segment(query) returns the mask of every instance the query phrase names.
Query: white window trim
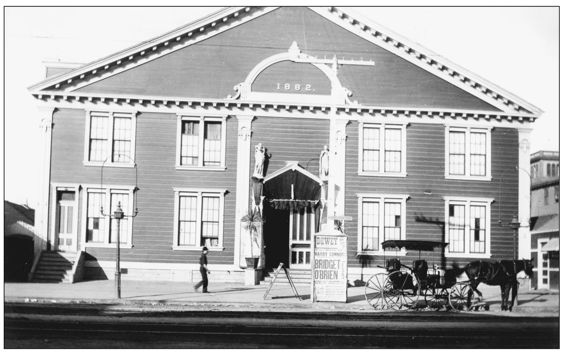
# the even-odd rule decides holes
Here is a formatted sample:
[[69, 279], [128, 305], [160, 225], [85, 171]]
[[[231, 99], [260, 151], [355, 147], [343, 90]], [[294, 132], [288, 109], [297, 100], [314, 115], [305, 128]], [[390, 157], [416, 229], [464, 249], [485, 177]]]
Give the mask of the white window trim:
[[445, 253], [445, 257], [456, 258], [491, 258], [491, 203], [495, 200], [491, 198], [463, 197], [457, 196], [444, 196], [445, 204], [445, 223], [446, 221], [445, 233], [446, 241], [449, 242], [449, 207], [450, 203], [456, 203], [465, 206], [465, 232], [464, 230], [466, 244], [469, 243], [470, 224], [469, 222], [470, 206], [486, 206], [486, 219], [485, 252], [484, 254], [472, 253], [469, 252], [469, 246], [465, 246], [466, 252], [462, 253], [451, 253], [448, 246], [447, 247]]
[[79, 230], [78, 224], [79, 212], [79, 191], [81, 186], [78, 184], [68, 183], [52, 183], [51, 214], [50, 216], [51, 220], [50, 232], [50, 236], [52, 247], [58, 247], [55, 243], [56, 232], [57, 216], [57, 191], [74, 191], [75, 193], [74, 209], [73, 216], [74, 218], [73, 223], [73, 227], [75, 239], [75, 248], [78, 248], [78, 244], [79, 238], [77, 233]]
[[[108, 238], [105, 234], [105, 243], [86, 243], [87, 220], [88, 216], [87, 210], [88, 204], [88, 191], [104, 191], [106, 195], [105, 198], [104, 213], [109, 214], [115, 210], [111, 210], [110, 204], [111, 200], [110, 195], [113, 190], [122, 192], [127, 191], [129, 199], [129, 206], [128, 208], [132, 213], [134, 209], [134, 197], [133, 197], [135, 186], [121, 185], [84, 185], [82, 195], [81, 231], [81, 249], [85, 251], [85, 248], [116, 248], [116, 244], [110, 243]], [[128, 222], [128, 232], [126, 235], [127, 238], [125, 243], [120, 243], [120, 248], [133, 248], [133, 217], [124, 217], [120, 222]], [[109, 217], [104, 217], [108, 223], [106, 228], [110, 231], [110, 224]]]
[[[492, 181], [492, 176], [491, 159], [492, 154], [491, 141], [491, 131], [494, 127], [476, 127], [456, 125], [445, 125], [445, 179], [465, 180], [486, 181]], [[470, 132], [481, 132], [486, 134], [486, 176], [476, 176], [470, 175], [471, 166], [470, 165], [471, 161], [470, 154]], [[465, 175], [450, 175], [450, 168], [449, 159], [450, 151], [449, 138], [452, 131], [465, 132]]]
[[[96, 110], [96, 111], [87, 110], [85, 116], [85, 128], [84, 149], [83, 166], [97, 166], [127, 168], [131, 168], [135, 167], [136, 128], [137, 124], [137, 111], [131, 112], [100, 111]], [[89, 161], [90, 137], [90, 130], [92, 113], [108, 114], [108, 124], [107, 151], [108, 155], [105, 161]], [[114, 122], [114, 117], [128, 117], [132, 119], [131, 140], [130, 161], [126, 163], [112, 161], [113, 136]]]
[[363, 219], [362, 204], [364, 200], [374, 200], [380, 202], [379, 215], [379, 228], [380, 240], [383, 241], [384, 231], [384, 203], [388, 201], [401, 202], [401, 240], [406, 240], [406, 202], [410, 195], [396, 194], [386, 194], [364, 193], [357, 193], [358, 201], [358, 230], [357, 253], [359, 255], [375, 255], [398, 256], [406, 256], [406, 249], [402, 249], [398, 251], [384, 251], [381, 247], [381, 242], [379, 245], [380, 247], [378, 251], [373, 250], [367, 251], [362, 250], [362, 223]]
[[[176, 146], [176, 159], [175, 166], [177, 170], [197, 170], [218, 171], [222, 171], [226, 170], [225, 158], [226, 152], [226, 134], [227, 116], [210, 116], [198, 115], [192, 116], [188, 115], [178, 114], [177, 119]], [[185, 121], [199, 121], [199, 147], [198, 166], [191, 166], [181, 165], [181, 144], [182, 122]], [[221, 151], [220, 166], [203, 166], [204, 150], [204, 121], [214, 121], [221, 122]]]
[[[358, 125], [358, 175], [363, 176], [373, 176], [396, 177], [407, 177], [406, 166], [407, 154], [406, 131], [408, 123], [386, 123], [388, 122], [380, 123], [360, 121]], [[364, 144], [363, 133], [364, 127], [376, 127], [380, 128], [380, 164], [379, 168], [380, 172], [370, 171], [363, 171], [363, 142]], [[385, 164], [385, 129], [390, 127], [397, 128], [401, 128], [401, 172], [384, 172]]]
[[202, 199], [203, 195], [211, 195], [220, 197], [219, 210], [219, 232], [218, 241], [219, 245], [214, 247], [208, 247], [209, 251], [223, 251], [224, 249], [223, 245], [224, 223], [224, 210], [225, 194], [229, 191], [225, 189], [191, 188], [173, 188], [174, 192], [174, 224], [172, 248], [174, 250], [196, 250], [200, 251], [203, 247], [199, 246], [194, 246], [178, 245], [179, 201], [180, 196], [187, 195], [197, 195], [197, 235], [200, 241], [201, 235], [202, 211]]

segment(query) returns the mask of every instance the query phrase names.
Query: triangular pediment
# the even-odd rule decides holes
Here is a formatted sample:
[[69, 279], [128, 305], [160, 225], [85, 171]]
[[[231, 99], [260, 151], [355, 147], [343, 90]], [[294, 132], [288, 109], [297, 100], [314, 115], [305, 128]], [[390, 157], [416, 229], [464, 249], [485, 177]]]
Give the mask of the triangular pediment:
[[[62, 75], [48, 79], [30, 88], [33, 93], [63, 92], [67, 95], [90, 94], [118, 97], [183, 97], [206, 100], [222, 100], [234, 95], [234, 87], [243, 82], [256, 65], [267, 58], [287, 51], [292, 42], [296, 42], [303, 53], [315, 58], [327, 58], [336, 57], [357, 60], [372, 61], [375, 65], [338, 65], [337, 76], [341, 85], [351, 93], [351, 100], [361, 107], [430, 108], [487, 112], [503, 112], [509, 114], [539, 115], [541, 111], [536, 107], [387, 29], [364, 19], [354, 18], [338, 8], [330, 7], [299, 8], [295, 7], [236, 7], [225, 9], [200, 20], [171, 32]], [[275, 73], [268, 77], [272, 82], [274, 90], [289, 82], [284, 82], [285, 73], [282, 68], [280, 78]], [[262, 81], [262, 87], [268, 87], [269, 82]], [[308, 82], [301, 82], [298, 87], [304, 87]]]

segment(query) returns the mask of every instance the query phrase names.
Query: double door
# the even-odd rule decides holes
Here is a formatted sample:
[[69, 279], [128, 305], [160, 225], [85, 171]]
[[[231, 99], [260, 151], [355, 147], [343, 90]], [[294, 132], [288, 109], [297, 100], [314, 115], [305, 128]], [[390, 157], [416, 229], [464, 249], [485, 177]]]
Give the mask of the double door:
[[316, 232], [316, 223], [315, 212], [310, 208], [304, 208], [301, 210], [290, 211], [289, 230], [289, 260], [290, 268], [295, 269], [311, 269], [312, 253], [313, 239]]

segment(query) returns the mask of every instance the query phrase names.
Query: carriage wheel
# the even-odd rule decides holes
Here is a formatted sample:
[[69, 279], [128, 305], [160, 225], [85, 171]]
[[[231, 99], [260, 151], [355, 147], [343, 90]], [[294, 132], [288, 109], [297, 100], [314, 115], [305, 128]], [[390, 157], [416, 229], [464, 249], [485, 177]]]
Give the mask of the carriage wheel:
[[422, 290], [422, 291], [427, 308], [428, 307], [434, 309], [439, 310], [448, 306], [449, 298], [449, 294], [447, 288], [442, 288], [428, 287]]
[[389, 290], [386, 286], [387, 278], [387, 273], [379, 273], [374, 275], [367, 281], [365, 289], [365, 297], [368, 303], [374, 308], [378, 310], [383, 310], [388, 308], [388, 305], [385, 299], [385, 293]]
[[416, 277], [410, 274], [399, 271], [396, 271], [389, 274], [385, 283], [385, 286], [390, 290], [384, 291], [384, 298], [390, 307], [399, 310], [413, 309], [417, 307], [420, 290], [421, 290], [420, 283]]
[[474, 292], [469, 284], [465, 282], [460, 283], [456, 283], [450, 288], [449, 295], [449, 303], [453, 310], [469, 310], [468, 301], [468, 295], [470, 295], [470, 306], [473, 301]]

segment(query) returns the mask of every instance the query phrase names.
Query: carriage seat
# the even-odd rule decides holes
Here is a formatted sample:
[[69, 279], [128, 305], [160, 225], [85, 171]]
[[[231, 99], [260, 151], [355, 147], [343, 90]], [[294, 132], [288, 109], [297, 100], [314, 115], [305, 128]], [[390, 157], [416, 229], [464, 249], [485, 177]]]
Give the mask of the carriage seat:
[[428, 267], [426, 260], [414, 260], [413, 263], [413, 271], [418, 279], [422, 281], [427, 279]]
[[401, 264], [400, 259], [396, 258], [391, 258], [386, 261], [386, 266], [387, 272], [392, 273], [390, 272], [399, 271], [401, 268]]

